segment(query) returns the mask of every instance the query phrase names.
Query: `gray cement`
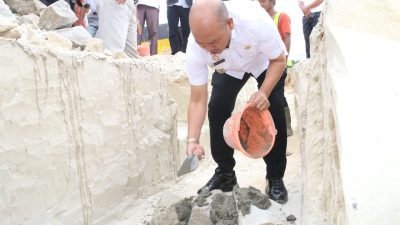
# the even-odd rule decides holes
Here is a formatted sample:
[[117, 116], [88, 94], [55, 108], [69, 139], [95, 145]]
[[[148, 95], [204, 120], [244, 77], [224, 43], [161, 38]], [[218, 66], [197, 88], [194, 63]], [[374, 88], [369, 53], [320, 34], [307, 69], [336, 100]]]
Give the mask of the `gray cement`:
[[213, 195], [211, 204], [210, 215], [211, 220], [214, 224], [219, 225], [237, 225], [238, 223], [238, 213], [236, 203], [233, 195], [227, 195], [222, 193], [218, 193], [214, 195]]
[[272, 205], [267, 195], [261, 193], [261, 191], [251, 186], [247, 188], [243, 188], [235, 187], [232, 193], [223, 193], [219, 191], [214, 191], [186, 198], [176, 203], [168, 209], [164, 210], [164, 214], [157, 216], [161, 218], [153, 218], [152, 225], [159, 225], [164, 224], [163, 221], [174, 221], [174, 218], [177, 218], [177, 221], [172, 223], [176, 225], [197, 225], [201, 224], [218, 225], [239, 225], [240, 215], [245, 216], [246, 214], [250, 214], [250, 206], [253, 205], [263, 210], [267, 209]]
[[190, 216], [192, 209], [192, 201], [193, 197], [189, 198], [185, 198], [179, 202], [175, 204], [175, 209], [178, 216], [178, 220], [181, 222], [185, 222], [184, 224], [189, 221]]
[[250, 205], [253, 205], [261, 209], [268, 209], [271, 204], [269, 198], [266, 194], [262, 194], [261, 191], [251, 186], [248, 188], [236, 188], [234, 189], [234, 193], [237, 203], [238, 208], [241, 212], [243, 216], [250, 213]]

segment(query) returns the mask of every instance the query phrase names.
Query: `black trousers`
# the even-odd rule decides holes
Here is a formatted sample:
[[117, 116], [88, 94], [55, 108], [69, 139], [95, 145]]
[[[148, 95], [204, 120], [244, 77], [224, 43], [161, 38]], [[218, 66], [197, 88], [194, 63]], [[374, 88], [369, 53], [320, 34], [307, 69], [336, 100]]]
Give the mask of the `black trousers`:
[[310, 40], [309, 38], [312, 31], [318, 22], [319, 16], [320, 16], [320, 12], [314, 12], [316, 13], [312, 13], [310, 18], [307, 18], [303, 16], [302, 20], [303, 26], [303, 32], [305, 41], [306, 49], [306, 54], [307, 58], [310, 58]]
[[[189, 14], [190, 8], [184, 8], [180, 6], [173, 5], [167, 7], [167, 16], [169, 32], [169, 39], [171, 50], [172, 55], [173, 55], [180, 51], [186, 52], [187, 43], [190, 32], [189, 21]], [[181, 32], [179, 32], [178, 28], [179, 20], [181, 25]]]
[[[230, 117], [233, 110], [238, 93], [247, 81], [253, 74], [246, 73], [242, 80], [230, 76], [226, 74], [221, 74], [214, 72], [212, 79], [212, 91], [210, 100], [208, 113], [210, 130], [210, 134], [211, 150], [214, 161], [218, 164], [218, 168], [227, 173], [232, 172], [235, 165], [235, 161], [233, 156], [234, 150], [227, 145], [223, 137], [223, 126], [226, 120]], [[284, 81], [286, 77], [284, 74], [272, 91], [269, 97], [270, 106], [269, 109], [274, 121], [277, 131], [275, 142], [271, 152], [263, 158], [267, 166], [267, 177], [278, 178], [283, 178], [285, 172], [287, 160], [286, 158], [287, 136], [285, 115], [284, 108]], [[264, 71], [257, 79], [259, 89], [264, 80], [266, 71]]]

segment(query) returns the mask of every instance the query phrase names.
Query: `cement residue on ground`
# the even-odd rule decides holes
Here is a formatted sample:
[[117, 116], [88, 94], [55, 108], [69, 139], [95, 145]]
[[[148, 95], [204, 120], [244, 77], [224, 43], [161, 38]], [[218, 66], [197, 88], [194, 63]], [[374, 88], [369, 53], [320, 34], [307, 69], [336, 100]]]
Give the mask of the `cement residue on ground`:
[[227, 225], [237, 225], [238, 223], [238, 212], [235, 199], [233, 195], [228, 195], [221, 193], [216, 193], [212, 198], [212, 200], [210, 214], [211, 221], [215, 224], [220, 225], [226, 224]]
[[[279, 215], [276, 213], [280, 209], [276, 209], [276, 205], [270, 211], [271, 202], [266, 194], [261, 193], [261, 191], [253, 187], [243, 188], [235, 187], [234, 192], [223, 193], [218, 190], [211, 191], [209, 195], [199, 195], [195, 197], [185, 198], [172, 205], [167, 209], [154, 215], [151, 225], [158, 225], [165, 224], [165, 221], [170, 221], [174, 224], [197, 225], [204, 225], [208, 224], [221, 225], [230, 225], [247, 224], [249, 223], [244, 221], [254, 221], [260, 218], [259, 213], [265, 212], [263, 218], [261, 218], [262, 222], [282, 222], [283, 225], [286, 220], [286, 216], [283, 214]], [[265, 215], [274, 215], [270, 218], [265, 218]], [[277, 219], [280, 215], [281, 219]]]
[[238, 188], [234, 190], [236, 200], [237, 200], [238, 209], [241, 211], [242, 215], [246, 215], [250, 213], [250, 205], [253, 205], [261, 209], [265, 210], [269, 208], [271, 204], [269, 198], [266, 194], [262, 194], [261, 191], [255, 188], [250, 186], [249, 188]]
[[182, 222], [186, 222], [189, 220], [192, 209], [192, 201], [193, 197], [189, 198], [185, 198], [176, 204], [175, 203], [175, 208], [178, 218], [179, 221]]

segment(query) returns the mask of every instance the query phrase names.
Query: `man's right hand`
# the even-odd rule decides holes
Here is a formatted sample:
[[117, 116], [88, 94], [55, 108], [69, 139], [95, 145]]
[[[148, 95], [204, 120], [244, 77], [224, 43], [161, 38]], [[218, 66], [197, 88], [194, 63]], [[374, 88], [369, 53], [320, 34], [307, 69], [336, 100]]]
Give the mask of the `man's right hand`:
[[200, 161], [201, 160], [205, 157], [205, 152], [203, 146], [197, 143], [188, 143], [186, 149], [186, 155], [196, 155]]
[[302, 11], [304, 15], [306, 18], [310, 18], [311, 16], [311, 12], [309, 8], [308, 7], [304, 7], [303, 9], [302, 7]]
[[305, 6], [304, 2], [302, 1], [298, 1], [299, 6], [303, 13], [303, 14], [306, 18], [310, 18], [311, 16], [311, 12], [309, 8]]

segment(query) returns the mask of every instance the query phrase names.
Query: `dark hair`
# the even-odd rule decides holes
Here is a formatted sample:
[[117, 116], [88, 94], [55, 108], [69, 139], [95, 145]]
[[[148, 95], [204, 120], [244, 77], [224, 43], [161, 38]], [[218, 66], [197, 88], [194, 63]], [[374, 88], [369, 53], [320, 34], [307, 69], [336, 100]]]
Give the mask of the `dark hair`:
[[79, 7], [83, 7], [82, 0], [75, 0], [75, 2]]
[[86, 3], [86, 5], [85, 3], [83, 7], [86, 9], [89, 9], [90, 8], [90, 4]]

